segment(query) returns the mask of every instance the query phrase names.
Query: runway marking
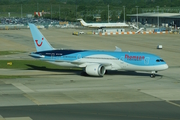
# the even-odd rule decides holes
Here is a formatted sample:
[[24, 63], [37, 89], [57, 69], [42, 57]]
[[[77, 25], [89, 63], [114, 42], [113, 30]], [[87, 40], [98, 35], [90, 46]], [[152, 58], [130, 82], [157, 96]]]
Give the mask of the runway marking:
[[37, 105], [41, 105], [40, 104], [38, 101], [31, 97], [26, 94], [24, 94], [24, 96], [33, 102]]
[[33, 120], [29, 117], [9, 117], [7, 118], [0, 118], [0, 120]]
[[26, 93], [33, 92], [35, 92], [26, 86], [20, 83], [12, 83], [12, 85], [13, 85], [22, 91]]
[[[95, 112], [79, 112], [71, 111], [57, 110], [37, 110], [39, 109], [35, 110], [36, 112], [41, 111], [42, 113], [42, 111], [46, 112], [57, 113], [64, 113], [73, 114], [77, 114], [86, 115], [84, 114], [92, 115], [96, 115], [111, 116], [116, 116], [130, 118], [140, 118], [149, 119], [153, 120], [151, 119], [166, 120], [180, 120], [177, 118], [164, 118], [156, 116], [139, 116], [124, 114], [107, 114]], [[31, 119], [17, 119], [20, 120], [33, 120]], [[12, 108], [6, 108], [4, 109], [15, 110]], [[19, 110], [23, 110], [24, 112], [24, 109], [20, 108], [16, 109]], [[33, 111], [30, 109], [26, 109], [26, 111]], [[13, 120], [17, 120], [15, 119], [10, 119]]]
[[45, 111], [52, 112], [56, 113], [63, 112], [71, 114], [79, 114], [83, 115], [87, 114], [90, 115], [96, 115], [111, 116], [125, 117], [128, 118], [140, 118], [143, 119], [141, 118], [148, 119], [152, 119], [167, 120], [180, 120], [176, 118], [164, 118], [156, 116], [139, 116], [124, 114], [107, 114], [95, 112], [82, 112], [68, 111], [58, 111], [46, 110], [42, 110]]
[[180, 107], [180, 105], [170, 101], [165, 101], [168, 103], [174, 105], [178, 107]]

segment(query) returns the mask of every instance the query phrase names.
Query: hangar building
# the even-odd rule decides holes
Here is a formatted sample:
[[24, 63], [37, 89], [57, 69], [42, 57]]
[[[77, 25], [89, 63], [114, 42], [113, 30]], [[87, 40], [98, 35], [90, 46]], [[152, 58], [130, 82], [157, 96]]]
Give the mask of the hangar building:
[[164, 25], [162, 24], [167, 24], [171, 26], [173, 26], [180, 27], [180, 13], [142, 13], [138, 14], [130, 14], [126, 16], [130, 16], [131, 18], [131, 22], [137, 22], [137, 15], [138, 17], [138, 22], [140, 22], [142, 24], [148, 24], [157, 25], [158, 23], [158, 17], [159, 19], [159, 26]]

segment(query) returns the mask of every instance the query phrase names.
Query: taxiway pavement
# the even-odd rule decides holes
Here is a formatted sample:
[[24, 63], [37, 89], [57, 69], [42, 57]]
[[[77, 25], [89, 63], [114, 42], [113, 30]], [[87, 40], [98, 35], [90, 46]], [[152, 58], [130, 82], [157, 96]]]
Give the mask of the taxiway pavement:
[[[54, 48], [94, 49], [103, 50], [115, 50], [114, 46], [118, 46], [124, 51], [138, 51], [147, 52], [159, 55], [166, 61], [169, 66], [168, 70], [159, 72], [155, 78], [150, 78], [148, 73], [138, 72], [110, 71], [108, 74], [101, 78], [97, 77], [80, 76], [80, 71], [54, 71], [54, 72], [46, 70], [41, 71], [39, 70], [24, 70], [0, 69], [0, 75], [27, 75], [31, 78], [0, 79], [0, 119], [8, 119], [10, 118], [15, 120], [18, 117], [25, 120], [54, 119], [54, 120], [62, 118], [63, 119], [117, 119], [135, 120], [144, 119], [171, 119], [176, 120], [180, 119], [180, 74], [180, 66], [179, 62], [180, 56], [180, 52], [179, 35], [172, 34], [142, 35], [118, 35], [110, 36], [88, 35], [73, 36], [72, 33], [75, 29], [49, 29], [41, 31]], [[26, 56], [31, 52], [36, 50], [31, 35], [30, 30], [9, 30], [7, 31], [1, 31], [0, 36], [0, 51], [6, 51], [13, 50], [26, 52], [22, 54], [8, 55], [0, 56], [0, 59], [33, 59]], [[155, 48], [160, 44], [163, 44], [163, 49], [159, 50]]]

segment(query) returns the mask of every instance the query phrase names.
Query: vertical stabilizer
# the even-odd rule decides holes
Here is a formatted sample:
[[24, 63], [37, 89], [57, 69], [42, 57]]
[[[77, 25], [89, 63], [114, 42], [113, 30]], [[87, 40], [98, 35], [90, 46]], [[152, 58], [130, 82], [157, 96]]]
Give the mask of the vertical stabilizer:
[[34, 24], [29, 23], [30, 30], [33, 37], [33, 38], [37, 52], [40, 51], [53, 50], [54, 49], [49, 43], [39, 30], [37, 28]]
[[76, 20], [80, 20], [81, 25], [84, 26], [88, 26], [88, 24], [82, 19], [78, 19]]

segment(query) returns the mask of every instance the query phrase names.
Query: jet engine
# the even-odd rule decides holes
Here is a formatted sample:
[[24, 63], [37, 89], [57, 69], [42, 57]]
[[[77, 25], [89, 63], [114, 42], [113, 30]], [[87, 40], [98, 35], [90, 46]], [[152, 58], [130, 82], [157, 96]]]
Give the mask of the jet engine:
[[106, 70], [104, 66], [100, 64], [91, 64], [93, 65], [89, 65], [85, 68], [85, 72], [89, 75], [94, 76], [101, 76], [102, 77], [104, 75]]

